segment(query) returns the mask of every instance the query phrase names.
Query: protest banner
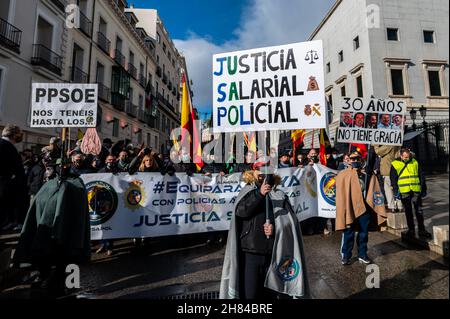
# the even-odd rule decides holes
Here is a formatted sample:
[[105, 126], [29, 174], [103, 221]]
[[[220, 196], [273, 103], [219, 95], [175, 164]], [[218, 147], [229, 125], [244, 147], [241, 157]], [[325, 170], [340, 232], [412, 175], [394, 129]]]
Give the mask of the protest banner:
[[365, 100], [360, 98], [350, 99], [352, 98], [344, 98], [337, 106], [336, 110], [339, 115], [339, 125], [337, 135], [337, 141], [341, 143], [354, 143], [367, 144], [390, 145], [402, 145], [404, 130], [406, 106], [404, 101], [392, 100], [370, 99]]
[[[216, 173], [209, 177], [197, 174], [191, 177], [182, 172], [172, 176], [155, 173], [139, 173], [132, 175], [122, 174], [87, 174], [81, 176], [87, 188], [90, 215], [92, 240], [121, 238], [151, 237], [228, 230], [236, 197], [245, 185], [241, 180], [241, 173], [231, 174], [223, 177]], [[315, 165], [302, 168], [290, 168], [278, 169], [276, 173], [281, 177], [280, 189], [286, 193], [293, 207], [299, 221], [316, 216], [335, 218], [334, 205], [325, 202], [324, 198], [334, 198], [335, 194], [334, 185], [327, 184], [325, 189], [320, 183], [327, 174], [336, 172], [321, 165]]]
[[224, 132], [282, 130], [320, 128], [326, 128], [326, 110], [324, 88], [323, 61], [323, 53], [322, 40], [291, 44], [225, 53], [213, 55], [213, 125], [214, 133]]
[[65, 128], [74, 127], [96, 127], [97, 113], [97, 84], [56, 83], [32, 83], [31, 119], [30, 124], [31, 127], [61, 127]]

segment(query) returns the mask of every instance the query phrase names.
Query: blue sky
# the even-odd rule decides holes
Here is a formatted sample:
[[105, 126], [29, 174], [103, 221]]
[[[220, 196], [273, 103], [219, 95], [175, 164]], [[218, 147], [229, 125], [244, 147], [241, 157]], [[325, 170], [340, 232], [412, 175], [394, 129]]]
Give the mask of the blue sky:
[[313, 30], [320, 22], [332, 6], [335, 0], [231, 0], [128, 0], [129, 5], [133, 4], [137, 8], [148, 8], [157, 9], [164, 24], [179, 51], [185, 55], [188, 66], [189, 77], [194, 83], [192, 88], [194, 93], [193, 103], [202, 112], [210, 112], [212, 103], [212, 81], [211, 77], [212, 69], [212, 55], [218, 53], [290, 43], [306, 41]]
[[240, 0], [224, 0], [220, 1], [216, 0], [187, 0], [183, 1], [175, 0], [129, 0], [129, 4], [134, 4], [136, 7], [157, 9], [162, 20], [171, 37], [175, 39], [184, 39], [188, 37], [191, 32], [203, 37], [209, 37], [213, 43], [220, 44], [230, 38], [230, 30], [234, 30], [240, 24], [241, 11], [248, 1]]

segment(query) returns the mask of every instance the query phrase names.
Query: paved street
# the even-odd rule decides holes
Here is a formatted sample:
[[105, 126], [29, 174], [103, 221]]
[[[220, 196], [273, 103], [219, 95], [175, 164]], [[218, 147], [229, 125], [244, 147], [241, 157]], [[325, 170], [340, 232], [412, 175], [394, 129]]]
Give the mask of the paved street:
[[[104, 255], [93, 255], [93, 262], [82, 267], [82, 289], [91, 298], [156, 298], [218, 291], [224, 251], [223, 247], [215, 246], [207, 247], [202, 240], [194, 237], [175, 240], [166, 238], [152, 242], [150, 251], [134, 252], [130, 241], [117, 242], [115, 255], [108, 257]], [[381, 281], [379, 289], [369, 289], [365, 287], [366, 276], [365, 267], [356, 261], [351, 266], [341, 266], [340, 261], [339, 249], [341, 237], [338, 232], [326, 237], [322, 235], [305, 236], [304, 240], [312, 293], [315, 298], [449, 298], [449, 279], [448, 262], [438, 255], [429, 251], [407, 246], [398, 238], [386, 232], [370, 234], [369, 247], [369, 254], [380, 268], [380, 277]], [[29, 293], [29, 285], [18, 285], [6, 289], [0, 293], [0, 298], [27, 298]]]

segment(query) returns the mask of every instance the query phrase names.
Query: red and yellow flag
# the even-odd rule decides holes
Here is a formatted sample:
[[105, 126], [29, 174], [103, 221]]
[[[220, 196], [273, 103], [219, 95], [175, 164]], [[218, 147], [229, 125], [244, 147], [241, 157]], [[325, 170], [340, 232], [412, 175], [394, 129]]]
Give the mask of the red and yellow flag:
[[365, 144], [355, 143], [351, 143], [351, 146], [355, 147], [356, 151], [358, 151], [364, 159], [367, 157], [367, 153], [368, 153], [367, 149], [367, 145]]
[[331, 146], [331, 144], [327, 135], [326, 130], [322, 128], [323, 129], [320, 129], [319, 141], [320, 143], [320, 149], [319, 156], [321, 164], [327, 166], [326, 149]]
[[192, 145], [192, 155], [193, 161], [196, 165], [197, 171], [200, 171], [204, 164], [202, 158], [201, 139], [199, 134], [198, 129], [195, 124], [196, 117], [195, 115], [195, 111], [192, 105], [190, 97], [190, 93], [187, 87], [185, 74], [182, 75], [182, 95], [181, 118], [181, 127], [187, 130], [190, 133], [191, 139], [186, 141], [187, 137], [185, 132], [182, 132], [181, 143], [183, 145]]
[[301, 130], [293, 130], [291, 133], [291, 139], [294, 145], [294, 146], [299, 147], [303, 142], [305, 135], [305, 130], [303, 129], [299, 129]]
[[250, 139], [247, 134], [247, 133], [244, 132], [244, 139], [247, 147], [250, 152], [256, 153], [257, 149], [256, 138], [256, 133], [254, 132], [252, 133]]

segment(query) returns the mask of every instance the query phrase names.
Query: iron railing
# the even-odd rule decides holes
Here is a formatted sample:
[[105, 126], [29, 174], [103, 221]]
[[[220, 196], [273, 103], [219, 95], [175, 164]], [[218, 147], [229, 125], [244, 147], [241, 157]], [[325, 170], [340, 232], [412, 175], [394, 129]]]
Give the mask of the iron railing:
[[128, 73], [135, 79], [137, 79], [137, 70], [135, 66], [131, 63], [128, 63]]
[[110, 47], [111, 43], [109, 39], [101, 32], [98, 32], [97, 35], [97, 44], [100, 48], [103, 51], [108, 55], [110, 55]]
[[124, 111], [126, 102], [126, 100], [124, 96], [118, 93], [112, 92], [111, 95], [111, 103], [114, 107], [116, 109], [120, 111]]
[[1, 45], [18, 53], [20, 53], [20, 46], [22, 34], [22, 31], [17, 28], [5, 20], [0, 18], [0, 45]]
[[76, 67], [71, 67], [71, 81], [77, 83], [87, 83], [88, 81], [88, 77], [87, 73], [83, 72], [80, 68]]
[[137, 114], [138, 107], [130, 102], [131, 101], [127, 101], [126, 104], [125, 108], [125, 112], [130, 116], [134, 118], [138, 115]]
[[141, 73], [139, 75], [139, 82], [141, 86], [145, 88], [146, 86], [146, 80], [145, 76]]
[[83, 12], [80, 11], [80, 29], [86, 36], [91, 37], [92, 23], [86, 16]]
[[109, 88], [102, 83], [100, 82], [98, 82], [98, 98], [103, 101], [109, 103], [110, 103], [111, 93], [111, 92], [110, 88]]
[[139, 108], [138, 115], [138, 120], [144, 123], [148, 122], [147, 121], [147, 114], [144, 110], [140, 109]]
[[117, 63], [123, 67], [125, 66], [125, 57], [118, 48], [117, 50], [116, 48], [115, 52], [115, 56], [114, 59], [116, 62]]
[[45, 46], [41, 44], [33, 44], [33, 55], [31, 60], [31, 64], [41, 66], [61, 76], [62, 61], [62, 57], [49, 49]]
[[449, 120], [444, 120], [428, 123], [423, 123], [412, 128], [408, 128], [406, 132], [416, 131], [421, 133], [411, 140], [407, 141], [404, 141], [404, 146], [409, 147], [414, 153], [423, 170], [428, 173], [437, 172], [447, 172], [449, 168], [449, 152], [450, 154], [449, 145]]

